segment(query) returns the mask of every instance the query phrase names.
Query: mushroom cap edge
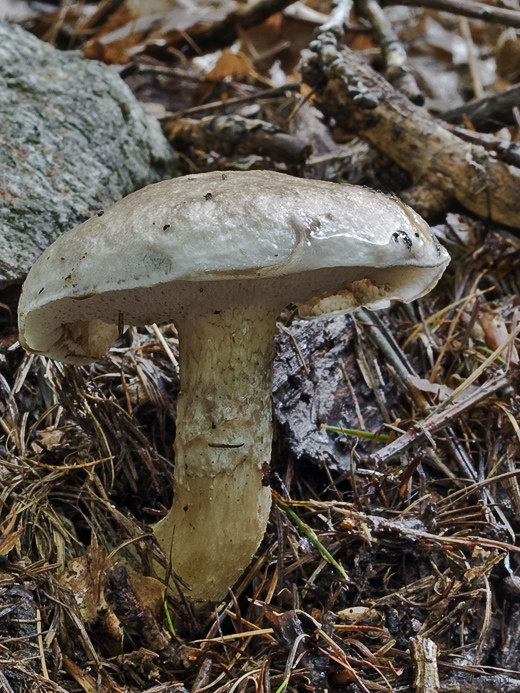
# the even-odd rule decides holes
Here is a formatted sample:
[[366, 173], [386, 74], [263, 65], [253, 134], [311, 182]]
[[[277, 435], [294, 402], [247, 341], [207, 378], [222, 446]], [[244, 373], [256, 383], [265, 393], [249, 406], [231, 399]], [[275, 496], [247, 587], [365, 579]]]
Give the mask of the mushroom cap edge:
[[[307, 314], [344, 311], [361, 304], [382, 307], [392, 297], [409, 302], [434, 287], [450, 259], [420, 216], [401, 202], [367, 188], [298, 178], [268, 171], [195, 174], [153, 184], [124, 198], [106, 211], [63, 235], [43, 253], [30, 271], [22, 293], [19, 312], [21, 341], [28, 349], [74, 363], [85, 363], [103, 354], [116, 337], [118, 317], [133, 324], [173, 319], [180, 308], [174, 297], [167, 308], [151, 314], [151, 306], [178, 290], [181, 297], [192, 287], [233, 285], [233, 301], [254, 278], [264, 289], [245, 293], [273, 295], [287, 288], [287, 294], [275, 299], [284, 303], [305, 301]], [[303, 274], [306, 288], [311, 288], [313, 278], [319, 301], [312, 301], [312, 295], [295, 293], [298, 274]], [[347, 301], [334, 299], [337, 290], [350, 297]], [[322, 284], [327, 277], [334, 278], [330, 288]], [[112, 303], [125, 297], [119, 310]], [[147, 298], [135, 301], [140, 291]], [[78, 351], [73, 344], [85, 344]]]

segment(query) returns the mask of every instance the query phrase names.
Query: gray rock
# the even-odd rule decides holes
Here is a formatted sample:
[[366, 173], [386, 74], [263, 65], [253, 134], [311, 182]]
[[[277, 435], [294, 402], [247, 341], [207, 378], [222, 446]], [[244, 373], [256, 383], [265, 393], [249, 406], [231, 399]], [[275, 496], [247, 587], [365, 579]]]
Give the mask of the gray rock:
[[115, 71], [101, 63], [85, 60], [78, 52], [60, 52], [18, 27], [0, 21], [0, 288], [23, 279], [27, 271], [44, 249], [63, 232], [77, 225], [127, 194], [147, 184], [178, 175], [177, 156], [164, 137], [157, 121], [147, 114]]

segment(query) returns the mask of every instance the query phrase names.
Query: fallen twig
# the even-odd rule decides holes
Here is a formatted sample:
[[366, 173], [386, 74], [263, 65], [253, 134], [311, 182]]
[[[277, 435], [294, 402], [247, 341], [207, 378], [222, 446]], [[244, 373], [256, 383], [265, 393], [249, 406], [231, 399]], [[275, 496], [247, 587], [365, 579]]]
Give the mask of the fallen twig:
[[513, 10], [480, 3], [473, 0], [387, 0], [387, 4], [398, 5], [403, 5], [417, 7], [426, 7], [467, 17], [504, 25], [516, 28], [520, 28], [520, 11]]
[[[440, 691], [443, 693], [488, 693], [491, 691], [499, 691], [502, 693], [520, 693], [520, 678], [514, 678], [506, 674], [470, 676], [465, 674], [452, 676], [449, 680], [444, 680], [441, 684]], [[444, 666], [450, 667], [454, 666], [450, 663]]]
[[438, 672], [437, 661], [439, 650], [438, 645], [430, 639], [419, 635], [410, 639], [409, 643], [411, 652], [415, 663], [416, 674], [414, 684], [417, 693], [438, 693], [440, 685]]
[[356, 5], [357, 11], [369, 20], [374, 29], [381, 48], [385, 65], [385, 77], [394, 87], [402, 92], [414, 103], [420, 105], [424, 104], [424, 98], [412, 74], [406, 66], [406, 52], [404, 47], [387, 16], [377, 0], [357, 0]]
[[498, 93], [486, 96], [481, 99], [469, 102], [461, 106], [441, 114], [442, 119], [447, 122], [455, 124], [462, 124], [466, 115], [477, 130], [486, 132], [491, 131], [496, 131], [498, 127], [505, 125], [514, 125], [516, 122], [513, 111], [514, 107], [520, 107], [520, 83]]
[[163, 128], [169, 140], [176, 146], [190, 144], [207, 151], [212, 150], [224, 155], [238, 154], [243, 155], [253, 154], [265, 155], [276, 161], [292, 164], [303, 164], [311, 151], [311, 147], [305, 142], [289, 134], [282, 132], [272, 125], [264, 121], [246, 118], [236, 115], [222, 115], [218, 116], [208, 116], [199, 120], [186, 118], [180, 119], [172, 119], [164, 123]]
[[401, 195], [424, 216], [444, 211], [453, 197], [475, 214], [520, 229], [520, 169], [501, 162], [480, 146], [464, 142], [395, 89], [355, 53], [347, 48], [338, 46], [338, 26], [335, 31], [321, 31], [311, 45], [314, 55], [303, 62], [301, 69], [304, 80], [315, 90], [315, 97], [321, 109], [346, 129], [360, 134], [412, 175], [415, 186]]
[[461, 127], [456, 127], [453, 132], [465, 141], [483, 146], [488, 151], [492, 151], [496, 152], [498, 158], [508, 164], [520, 168], [520, 144], [513, 142], [509, 142], [489, 134], [477, 132]]
[[251, 102], [256, 102], [260, 99], [284, 97], [287, 91], [299, 91], [301, 87], [301, 83], [292, 83], [281, 87], [256, 90], [252, 93], [244, 96], [234, 97], [228, 99], [224, 102], [221, 100], [199, 105], [181, 110], [174, 113], [169, 112], [158, 119], [163, 122], [169, 122], [172, 117], [178, 118], [187, 115], [220, 109], [225, 105], [226, 107], [230, 105], [239, 105]]
[[[353, 520], [365, 529], [370, 530], [366, 540], [372, 541], [383, 536], [406, 536], [412, 541], [422, 540], [426, 542], [445, 547], [457, 546], [471, 550], [478, 546], [496, 549], [506, 552], [520, 553], [520, 547], [509, 543], [474, 535], [462, 536], [454, 536], [437, 534], [418, 529], [402, 521], [389, 519], [353, 510], [348, 503], [334, 503], [334, 510], [345, 516], [343, 529], [351, 531], [351, 521]], [[324, 503], [314, 502], [312, 506], [316, 509], [320, 507], [331, 508]], [[304, 505], [304, 503], [292, 503], [293, 506]], [[342, 524], [337, 531], [342, 532]]]
[[379, 465], [404, 452], [412, 446], [427, 439], [431, 433], [447, 427], [471, 408], [482, 402], [490, 396], [510, 384], [511, 380], [510, 374], [501, 374], [492, 378], [475, 392], [469, 395], [460, 401], [455, 402], [431, 416], [421, 423], [414, 426], [403, 435], [381, 450], [371, 455], [371, 460]]

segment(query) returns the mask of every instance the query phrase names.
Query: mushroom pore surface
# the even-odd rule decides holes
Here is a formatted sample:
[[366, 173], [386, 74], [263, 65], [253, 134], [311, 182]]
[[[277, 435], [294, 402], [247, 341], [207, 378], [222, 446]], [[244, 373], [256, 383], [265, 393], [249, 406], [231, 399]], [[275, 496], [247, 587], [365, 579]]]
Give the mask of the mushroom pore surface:
[[300, 311], [309, 316], [348, 310], [360, 305], [382, 307], [392, 298], [410, 301], [434, 287], [450, 258], [439, 245], [426, 223], [412, 210], [396, 200], [366, 188], [295, 178], [270, 171], [198, 174], [154, 184], [131, 195], [58, 239], [32, 267], [23, 289], [19, 310], [20, 340], [28, 350], [71, 363], [84, 364], [104, 354], [118, 334], [118, 323], [143, 324], [173, 320], [179, 329], [181, 394], [179, 398], [175, 449], [174, 504], [168, 515], [156, 525], [155, 534], [176, 572], [191, 585], [193, 597], [207, 601], [221, 598], [249, 563], [263, 535], [270, 507], [270, 492], [266, 481], [271, 451], [272, 429], [270, 394], [276, 317], [288, 302], [300, 303]]

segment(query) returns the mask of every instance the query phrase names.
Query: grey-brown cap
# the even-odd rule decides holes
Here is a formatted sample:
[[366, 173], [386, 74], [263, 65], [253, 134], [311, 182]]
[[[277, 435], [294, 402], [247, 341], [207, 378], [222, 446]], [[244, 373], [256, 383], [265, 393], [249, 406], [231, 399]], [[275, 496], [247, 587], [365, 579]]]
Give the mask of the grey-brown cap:
[[347, 310], [362, 304], [378, 308], [394, 298], [409, 302], [433, 288], [450, 260], [448, 254], [437, 242], [427, 224], [415, 212], [394, 198], [366, 188], [298, 178], [269, 171], [211, 172], [156, 183], [126, 197], [107, 210], [60, 237], [33, 266], [25, 282], [19, 308], [20, 339], [29, 350], [72, 363], [85, 363], [104, 353], [116, 337], [119, 323], [144, 324], [177, 318], [203, 301], [241, 301], [249, 294], [283, 305], [290, 302], [301, 303], [303, 312], [308, 315]]

